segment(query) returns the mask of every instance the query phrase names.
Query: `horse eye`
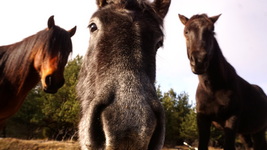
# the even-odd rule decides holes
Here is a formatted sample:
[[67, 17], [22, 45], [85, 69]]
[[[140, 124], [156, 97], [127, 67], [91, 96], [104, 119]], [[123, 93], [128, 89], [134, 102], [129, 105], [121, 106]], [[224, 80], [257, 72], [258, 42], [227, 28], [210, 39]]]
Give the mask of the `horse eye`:
[[97, 30], [98, 29], [96, 24], [94, 23], [90, 23], [92, 24], [88, 24], [90, 25], [88, 26], [90, 30], [90, 32], [93, 32]]
[[186, 35], [189, 33], [188, 30], [185, 30], [184, 33]]

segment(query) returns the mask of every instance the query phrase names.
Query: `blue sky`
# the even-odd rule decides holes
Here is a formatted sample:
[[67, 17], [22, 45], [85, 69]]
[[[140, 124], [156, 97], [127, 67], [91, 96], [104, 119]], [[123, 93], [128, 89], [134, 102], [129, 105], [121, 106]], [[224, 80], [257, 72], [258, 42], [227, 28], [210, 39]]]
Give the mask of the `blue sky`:
[[[195, 14], [207, 13], [210, 16], [222, 14], [215, 26], [215, 30], [217, 39], [225, 57], [235, 68], [239, 75], [248, 81], [259, 85], [267, 92], [267, 43], [266, 39], [267, 33], [267, 1], [265, 0], [180, 0], [173, 0], [168, 14], [165, 19], [165, 37], [164, 48], [159, 49], [157, 56], [157, 83], [161, 85], [162, 91], [167, 92], [171, 87], [178, 93], [185, 91], [190, 95], [190, 101], [194, 102], [195, 96], [195, 92], [198, 81], [198, 77], [191, 72], [186, 53], [185, 40], [183, 36], [183, 27], [178, 18], [178, 13], [190, 17]], [[87, 27], [90, 17], [96, 9], [95, 0], [10, 0], [0, 2], [0, 17], [1, 21], [0, 32], [0, 45], [4, 45], [14, 43], [43, 29], [46, 28], [48, 18], [54, 14], [56, 24], [65, 29], [70, 29], [77, 24], [77, 31], [73, 38], [73, 48], [74, 52], [72, 58], [74, 58], [77, 54], [84, 55], [88, 47], [89, 35]]]

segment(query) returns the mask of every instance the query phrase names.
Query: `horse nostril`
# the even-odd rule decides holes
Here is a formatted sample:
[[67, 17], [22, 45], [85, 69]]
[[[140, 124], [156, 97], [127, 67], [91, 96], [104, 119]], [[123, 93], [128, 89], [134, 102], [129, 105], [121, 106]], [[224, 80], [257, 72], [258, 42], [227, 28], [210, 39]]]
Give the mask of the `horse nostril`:
[[53, 76], [50, 75], [46, 76], [45, 81], [45, 82], [47, 86], [51, 86], [52, 84], [52, 77]]
[[194, 60], [193, 56], [190, 56], [190, 61], [194, 61]]
[[194, 65], [192, 66], [196, 65], [196, 62], [194, 56], [191, 56], [190, 59], [191, 65]]

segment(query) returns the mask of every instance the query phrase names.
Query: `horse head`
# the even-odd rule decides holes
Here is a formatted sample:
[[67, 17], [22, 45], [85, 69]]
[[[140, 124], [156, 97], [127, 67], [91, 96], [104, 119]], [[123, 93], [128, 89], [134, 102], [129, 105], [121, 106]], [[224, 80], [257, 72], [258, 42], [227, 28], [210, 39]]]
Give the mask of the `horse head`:
[[163, 146], [165, 130], [165, 120], [163, 108], [160, 103], [157, 97], [154, 85], [156, 72], [156, 55], [157, 51], [163, 44], [164, 35], [163, 32], [163, 20], [169, 9], [170, 0], [154, 0], [154, 2], [137, 0], [96, 0], [98, 9], [92, 16], [89, 22], [90, 37], [88, 50], [83, 62], [77, 87], [77, 91], [82, 103], [82, 118], [79, 127], [79, 136], [82, 149], [115, 149], [119, 150], [126, 149], [159, 149]]
[[[90, 37], [89, 46], [88, 50], [96, 54], [101, 55], [98, 60], [100, 61], [105, 60], [102, 64], [106, 65], [114, 63], [115, 64], [122, 64], [127, 67], [136, 66], [143, 66], [149, 76], [150, 74], [153, 83], [155, 79], [155, 56], [158, 48], [162, 47], [163, 41], [163, 33], [162, 29], [163, 19], [167, 13], [170, 4], [170, 0], [156, 0], [150, 5], [143, 1], [128, 0], [96, 0], [99, 10], [95, 13], [94, 13], [89, 23]], [[125, 62], [121, 59], [117, 58], [125, 58]]]
[[213, 51], [212, 51], [214, 44], [214, 23], [219, 19], [220, 15], [209, 17], [205, 14], [199, 15], [195, 15], [189, 19], [188, 18], [184, 16], [179, 14], [180, 21], [185, 25], [184, 30], [184, 35], [186, 40], [187, 54], [190, 61], [191, 69], [193, 73], [198, 74], [202, 74], [206, 72], [209, 65], [210, 60], [212, 57]]
[[75, 34], [76, 30], [76, 26], [70, 30], [69, 31], [65, 31], [65, 30], [55, 25], [54, 18], [52, 15], [48, 20], [48, 27], [46, 30], [47, 33], [42, 36], [44, 37], [40, 37], [40, 38], [43, 43], [38, 47], [34, 57], [34, 67], [38, 72], [40, 74], [42, 86], [45, 92], [50, 93], [56, 93], [59, 88], [63, 86], [64, 82], [64, 78], [63, 74], [64, 72], [64, 68], [67, 62], [69, 54], [72, 52], [72, 45], [71, 40], [70, 38]]

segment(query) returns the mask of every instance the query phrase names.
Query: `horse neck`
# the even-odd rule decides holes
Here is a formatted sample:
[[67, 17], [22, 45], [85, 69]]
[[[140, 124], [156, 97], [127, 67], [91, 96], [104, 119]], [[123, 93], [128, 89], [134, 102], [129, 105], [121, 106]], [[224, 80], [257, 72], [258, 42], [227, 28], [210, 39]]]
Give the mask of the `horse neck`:
[[202, 75], [199, 75], [199, 78], [206, 87], [212, 89], [216, 90], [217, 89], [227, 88], [231, 82], [232, 76], [235, 76], [236, 73], [234, 68], [229, 64], [223, 55], [223, 54], [215, 37], [213, 38], [214, 42], [213, 49], [212, 48], [213, 53], [212, 57], [210, 61], [209, 66], [206, 73]]
[[40, 79], [40, 78], [36, 70], [34, 69], [33, 64], [33, 57], [34, 53], [38, 50], [34, 47], [36, 47], [36, 35], [27, 38], [20, 42], [11, 45], [5, 46], [0, 47], [1, 55], [1, 63], [0, 61], [1, 71], [3, 68], [3, 74], [1, 74], [1, 77], [0, 84], [8, 84], [13, 88], [11, 89], [15, 89], [14, 94], [16, 95], [20, 93], [26, 93], [37, 84]]

